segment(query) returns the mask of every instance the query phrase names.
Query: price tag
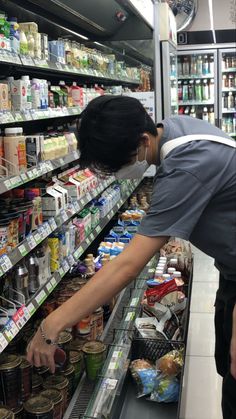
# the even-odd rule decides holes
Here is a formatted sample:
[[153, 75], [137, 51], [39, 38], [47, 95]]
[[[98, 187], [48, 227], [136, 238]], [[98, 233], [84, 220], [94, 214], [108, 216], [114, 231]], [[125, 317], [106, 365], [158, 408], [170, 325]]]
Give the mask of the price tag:
[[61, 64], [57, 62], [55, 64], [57, 68], [57, 69], [62, 70], [63, 68]]
[[47, 170], [50, 171], [54, 169], [53, 165], [51, 161], [47, 161], [46, 163], [47, 167]]
[[7, 190], [11, 189], [12, 184], [11, 186], [11, 180], [10, 179], [5, 181], [4, 180], [4, 184]]
[[62, 267], [65, 273], [67, 273], [69, 271], [70, 267], [67, 261], [68, 260], [64, 260], [62, 263]]
[[57, 282], [56, 280], [55, 277], [52, 277], [51, 282], [51, 284], [54, 290], [55, 286], [56, 288]]
[[50, 281], [47, 285], [46, 283], [46, 288], [49, 293], [51, 293], [52, 289], [53, 289], [53, 287]]
[[102, 381], [101, 386], [103, 389], [110, 390], [115, 390], [117, 386], [118, 380], [109, 378], [104, 378]]
[[85, 241], [88, 246], [90, 243], [90, 241], [89, 236], [88, 239], [87, 237]]
[[52, 216], [48, 221], [52, 231], [55, 231], [53, 230], [57, 229], [57, 225], [54, 218]]
[[45, 238], [50, 235], [52, 231], [50, 226], [49, 223], [50, 222], [45, 222], [43, 225], [45, 232], [45, 236], [46, 234]]
[[11, 179], [11, 184], [13, 187], [17, 186], [22, 183], [20, 176], [16, 176]]
[[22, 121], [23, 121], [23, 117], [21, 113], [20, 112], [16, 112], [14, 113], [15, 121], [19, 122]]
[[0, 333], [0, 353], [7, 347], [8, 343], [7, 339], [6, 339], [2, 333]]
[[118, 369], [119, 365], [118, 362], [111, 361], [108, 367], [109, 370], [113, 370]]
[[62, 267], [60, 267], [59, 270], [59, 274], [61, 278], [65, 275], [65, 273]]
[[43, 239], [41, 236], [40, 232], [38, 230], [35, 234], [34, 232], [34, 238], [36, 242], [37, 246], [40, 242], [41, 244], [41, 242]]
[[15, 323], [12, 319], [9, 319], [5, 325], [4, 329], [4, 333], [8, 341], [10, 341], [15, 337], [19, 330]]
[[135, 297], [137, 298], [133, 298], [131, 301], [130, 307], [131, 306], [136, 306], [138, 304], [139, 298]]
[[30, 317], [36, 312], [36, 309], [33, 303], [30, 303], [27, 307], [28, 312]]
[[47, 296], [46, 292], [43, 290], [35, 297], [35, 299], [38, 305], [41, 305], [43, 303]]
[[35, 240], [35, 239], [32, 234], [29, 234], [27, 238], [27, 241], [29, 246], [31, 250], [35, 248], [37, 245], [36, 241]]
[[34, 168], [32, 171], [35, 178], [36, 177], [39, 175], [38, 170], [38, 168]]
[[18, 249], [21, 254], [23, 257], [27, 255], [28, 252], [24, 244], [23, 244], [19, 246], [18, 245]]
[[77, 201], [75, 201], [74, 204], [75, 211], [78, 212], [80, 211], [80, 207]]
[[3, 274], [3, 272], [0, 266], [0, 278]]
[[3, 272], [6, 272], [13, 266], [11, 261], [7, 255], [2, 255], [0, 259], [1, 269], [2, 267]]
[[73, 255], [69, 255], [68, 257], [68, 261], [71, 267], [72, 266], [73, 266], [75, 262]]
[[63, 158], [60, 158], [59, 161], [59, 162], [62, 167], [65, 163]]
[[74, 256], [76, 260], [77, 259], [80, 257], [79, 249], [78, 249], [74, 252]]
[[30, 316], [29, 316], [27, 308], [24, 306], [22, 306], [22, 307], [18, 309], [14, 316], [12, 318], [19, 329], [21, 329], [26, 323]]
[[28, 178], [27, 173], [24, 173], [20, 175], [21, 179], [23, 182], [27, 182], [28, 180]]
[[95, 235], [93, 233], [90, 235], [92, 242], [95, 238]]
[[34, 174], [32, 170], [31, 170], [27, 172], [27, 174], [29, 178], [29, 179], [33, 179], [34, 178]]
[[130, 312], [126, 315], [125, 322], [129, 321], [134, 320], [135, 316], [135, 313], [134, 312]]
[[100, 233], [101, 229], [100, 225], [99, 227], [98, 225], [95, 229], [98, 234]]
[[65, 222], [69, 219], [68, 218], [66, 211], [64, 209], [60, 211], [62, 212], [60, 214], [63, 221], [64, 222]]

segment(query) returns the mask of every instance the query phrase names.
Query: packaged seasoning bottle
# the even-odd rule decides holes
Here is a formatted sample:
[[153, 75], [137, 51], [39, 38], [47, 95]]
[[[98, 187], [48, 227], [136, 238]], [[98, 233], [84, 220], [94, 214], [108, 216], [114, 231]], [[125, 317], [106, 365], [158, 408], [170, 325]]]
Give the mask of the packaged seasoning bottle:
[[38, 289], [40, 287], [39, 278], [39, 263], [35, 253], [30, 253], [29, 257], [27, 259], [26, 263], [29, 275], [29, 292], [30, 294], [34, 294]]
[[61, 419], [63, 414], [62, 411], [62, 405], [63, 399], [60, 391], [56, 389], [52, 388], [51, 389], [47, 389], [42, 391], [40, 394], [40, 396], [48, 399], [52, 401], [53, 403], [53, 419]]
[[19, 356], [10, 354], [2, 354], [0, 358], [0, 380], [1, 384], [0, 389], [0, 402], [5, 405], [6, 405], [10, 408], [16, 408], [20, 403], [21, 388], [20, 381], [20, 369], [21, 359]]
[[53, 402], [47, 398], [40, 396], [34, 396], [30, 398], [24, 404], [24, 418], [27, 419], [53, 419]]

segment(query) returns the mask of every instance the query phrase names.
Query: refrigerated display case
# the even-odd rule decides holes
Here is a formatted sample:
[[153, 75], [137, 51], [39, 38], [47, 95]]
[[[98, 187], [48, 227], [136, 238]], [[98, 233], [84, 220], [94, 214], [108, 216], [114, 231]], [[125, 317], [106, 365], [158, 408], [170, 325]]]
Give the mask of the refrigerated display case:
[[179, 114], [190, 115], [190, 116], [199, 118], [218, 126], [218, 104], [217, 95], [218, 91], [217, 68], [217, 49], [200, 49], [198, 50], [194, 50], [178, 51], [178, 65], [177, 69], [178, 77], [178, 94]]
[[162, 84], [163, 94], [163, 106], [164, 118], [179, 114], [178, 113], [178, 97], [177, 82], [178, 84], [177, 75], [177, 53], [176, 46], [168, 41], [161, 41], [162, 61], [162, 80], [163, 86]]
[[220, 91], [219, 100], [219, 116], [220, 128], [229, 135], [236, 140], [236, 48], [232, 49], [223, 49], [219, 50], [219, 93]]

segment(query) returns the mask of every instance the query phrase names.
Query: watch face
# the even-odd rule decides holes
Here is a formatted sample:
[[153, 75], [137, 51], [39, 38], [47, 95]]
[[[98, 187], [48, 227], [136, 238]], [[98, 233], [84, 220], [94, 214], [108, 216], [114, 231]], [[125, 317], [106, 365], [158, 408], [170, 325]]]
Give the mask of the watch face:
[[171, 8], [176, 18], [177, 28], [178, 31], [181, 31], [187, 28], [190, 24], [194, 18], [196, 14], [198, 2], [198, 0], [167, 0], [167, 2]]

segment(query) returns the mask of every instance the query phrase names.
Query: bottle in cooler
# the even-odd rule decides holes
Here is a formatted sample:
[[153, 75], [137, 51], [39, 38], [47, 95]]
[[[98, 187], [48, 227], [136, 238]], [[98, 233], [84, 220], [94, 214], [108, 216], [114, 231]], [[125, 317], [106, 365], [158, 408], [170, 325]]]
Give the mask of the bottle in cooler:
[[202, 91], [201, 80], [196, 80], [195, 83], [195, 99], [196, 101], [200, 101], [201, 103], [202, 99]]
[[178, 75], [180, 78], [183, 74], [183, 70], [182, 61], [181, 57], [178, 57]]
[[228, 79], [228, 87], [230, 88], [234, 88], [235, 87], [234, 82], [234, 75], [230, 73]]
[[202, 91], [202, 96], [203, 100], [207, 100], [205, 101], [209, 100], [209, 91], [208, 80], [206, 79], [203, 80]]
[[226, 132], [226, 119], [224, 116], [222, 119], [222, 124], [221, 128], [223, 132]]
[[228, 97], [227, 93], [223, 92], [222, 95], [222, 107], [223, 109], [227, 109], [228, 107]]
[[191, 76], [197, 76], [197, 56], [195, 55], [194, 54], [191, 58], [191, 65], [190, 70]]
[[32, 96], [31, 87], [31, 83], [30, 79], [28, 75], [24, 75], [26, 76], [22, 76], [21, 79], [26, 82], [26, 94], [27, 98], [26, 109], [28, 110], [32, 108]]
[[197, 75], [202, 76], [203, 72], [203, 62], [202, 57], [203, 56], [199, 55], [197, 57]]
[[190, 108], [191, 107], [187, 106], [184, 111], [185, 116], [186, 115], [189, 115], [190, 113]]
[[227, 133], [231, 134], [233, 131], [233, 118], [230, 116], [227, 120], [226, 124], [227, 128], [227, 130], [226, 128]]
[[209, 71], [209, 66], [208, 55], [204, 55], [203, 59], [202, 68], [202, 74], [204, 75], [208, 75]]
[[226, 58], [225, 54], [223, 55], [222, 56], [222, 69], [225, 70], [226, 68]]
[[226, 69], [228, 69], [232, 68], [232, 57], [230, 56], [226, 56]]
[[196, 118], [196, 110], [195, 106], [192, 106], [190, 112], [190, 116]]
[[233, 92], [229, 92], [228, 97], [228, 109], [233, 109], [235, 104], [235, 102]]
[[209, 88], [209, 98], [212, 100], [214, 100], [215, 92], [215, 88], [214, 79], [210, 79]]
[[233, 133], [235, 133], [236, 135], [236, 113], [234, 113], [233, 120]]
[[188, 100], [194, 100], [195, 95], [194, 94], [194, 80], [190, 80], [188, 86]]
[[209, 65], [209, 73], [210, 75], [214, 75], [214, 56], [212, 56], [214, 55], [210, 56]]
[[209, 113], [209, 121], [211, 124], [215, 124], [215, 120], [214, 107], [211, 107]]
[[228, 75], [224, 74], [222, 78], [222, 85], [223, 89], [226, 88], [230, 87], [229, 86], [229, 82]]
[[202, 118], [203, 120], [208, 122], [209, 117], [208, 116], [208, 111], [207, 107], [204, 107], [203, 109]]
[[190, 67], [189, 56], [185, 56], [183, 60], [183, 76], [189, 76], [190, 72]]
[[188, 82], [186, 81], [184, 81], [183, 86], [183, 101], [188, 101], [189, 97], [188, 96]]
[[182, 82], [180, 79], [178, 82], [178, 100], [181, 101], [183, 100], [183, 89]]

